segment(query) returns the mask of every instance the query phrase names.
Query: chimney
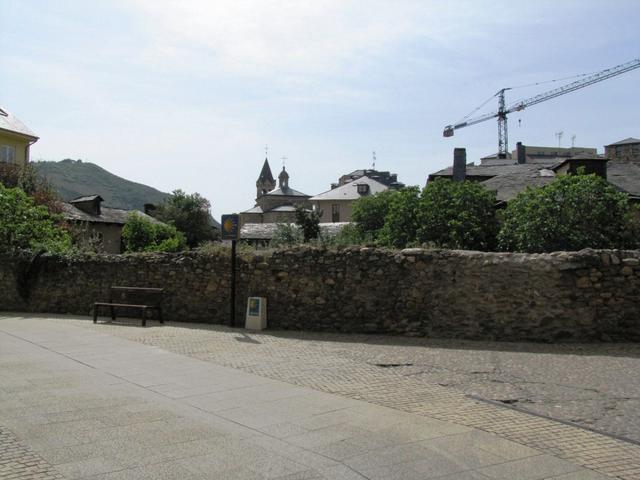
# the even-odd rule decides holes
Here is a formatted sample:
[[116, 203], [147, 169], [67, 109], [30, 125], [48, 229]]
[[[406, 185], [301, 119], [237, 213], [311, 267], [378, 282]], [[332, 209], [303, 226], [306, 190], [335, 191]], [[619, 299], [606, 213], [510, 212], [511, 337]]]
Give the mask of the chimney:
[[461, 182], [466, 180], [466, 148], [454, 148], [454, 155], [453, 170], [452, 177], [453, 181], [457, 181]]
[[516, 151], [517, 163], [520, 164], [525, 164], [526, 162], [526, 147], [521, 143], [523, 142], [517, 142], [516, 147]]

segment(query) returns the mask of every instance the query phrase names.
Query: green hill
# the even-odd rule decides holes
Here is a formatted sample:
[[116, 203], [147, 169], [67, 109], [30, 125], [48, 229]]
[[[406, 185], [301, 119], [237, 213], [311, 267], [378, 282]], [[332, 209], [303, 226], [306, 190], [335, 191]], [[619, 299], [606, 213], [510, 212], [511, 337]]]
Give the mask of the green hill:
[[104, 199], [104, 205], [115, 208], [143, 210], [144, 203], [160, 204], [170, 195], [148, 186], [124, 179], [113, 174], [95, 164], [78, 160], [66, 159], [58, 162], [50, 161], [32, 162], [32, 165], [40, 175], [46, 177], [66, 202], [80, 196], [98, 194]]

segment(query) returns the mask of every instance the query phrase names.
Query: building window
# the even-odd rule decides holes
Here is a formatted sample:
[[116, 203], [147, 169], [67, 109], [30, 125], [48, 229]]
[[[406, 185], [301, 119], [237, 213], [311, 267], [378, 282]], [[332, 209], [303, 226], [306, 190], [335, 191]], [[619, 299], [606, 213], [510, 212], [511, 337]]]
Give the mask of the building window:
[[357, 184], [357, 190], [358, 194], [362, 195], [366, 195], [369, 191], [369, 185], [367, 184]]
[[340, 222], [340, 205], [338, 204], [332, 204], [332, 222]]
[[2, 145], [0, 148], [0, 163], [7, 163], [11, 164], [15, 163], [15, 147], [6, 145]]

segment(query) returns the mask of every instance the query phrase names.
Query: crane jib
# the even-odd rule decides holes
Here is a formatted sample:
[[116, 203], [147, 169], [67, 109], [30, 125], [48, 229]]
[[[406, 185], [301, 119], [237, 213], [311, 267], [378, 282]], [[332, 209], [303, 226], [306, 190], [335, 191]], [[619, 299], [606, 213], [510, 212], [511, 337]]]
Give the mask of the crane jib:
[[498, 140], [499, 154], [503, 156], [507, 154], [508, 147], [507, 132], [507, 114], [517, 111], [521, 111], [528, 107], [577, 90], [613, 77], [617, 76], [635, 69], [640, 68], [640, 59], [634, 59], [632, 61], [588, 75], [581, 79], [552, 90], [547, 91], [530, 98], [516, 102], [509, 107], [505, 107], [505, 101], [504, 92], [512, 88], [503, 88], [494, 96], [498, 96], [499, 102], [499, 107], [498, 112], [479, 116], [454, 125], [449, 125], [445, 127], [443, 135], [447, 137], [453, 136], [454, 130], [460, 128], [477, 124], [498, 116]]

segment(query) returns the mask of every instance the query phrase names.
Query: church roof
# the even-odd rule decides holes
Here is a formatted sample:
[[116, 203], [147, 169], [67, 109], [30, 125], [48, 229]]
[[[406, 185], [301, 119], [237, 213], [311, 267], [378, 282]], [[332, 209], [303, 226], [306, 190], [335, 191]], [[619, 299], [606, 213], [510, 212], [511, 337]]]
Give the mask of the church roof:
[[303, 193], [293, 189], [289, 187], [281, 187], [271, 191], [266, 194], [266, 196], [286, 196], [305, 197], [309, 197], [309, 195]]
[[267, 157], [265, 160], [261, 171], [259, 176], [258, 181], [264, 181], [273, 182], [275, 181], [270, 168]]

